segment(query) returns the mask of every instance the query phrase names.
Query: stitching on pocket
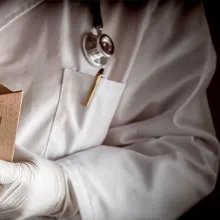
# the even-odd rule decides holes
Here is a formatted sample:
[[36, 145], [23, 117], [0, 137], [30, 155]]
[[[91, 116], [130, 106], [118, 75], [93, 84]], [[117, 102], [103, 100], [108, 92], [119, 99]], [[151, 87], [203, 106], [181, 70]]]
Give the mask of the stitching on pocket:
[[53, 119], [49, 133], [47, 143], [45, 147], [44, 153], [43, 154], [45, 158], [47, 151], [50, 141], [51, 136], [53, 131], [54, 124], [56, 120], [57, 114], [59, 109], [60, 103], [61, 100], [64, 87], [64, 81], [65, 73], [65, 69], [63, 73], [62, 79], [59, 97], [58, 102], [57, 104], [55, 113]]

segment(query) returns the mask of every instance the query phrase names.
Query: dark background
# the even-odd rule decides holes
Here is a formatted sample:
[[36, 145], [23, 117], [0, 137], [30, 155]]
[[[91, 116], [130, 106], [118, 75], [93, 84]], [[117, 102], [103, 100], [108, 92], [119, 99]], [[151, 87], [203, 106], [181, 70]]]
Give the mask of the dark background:
[[[220, 0], [204, 0], [204, 4], [206, 12], [206, 14], [210, 29], [215, 49], [217, 53], [217, 61], [218, 59], [216, 71], [211, 83], [208, 89], [208, 97], [213, 119], [218, 139], [220, 140]], [[189, 220], [193, 219], [194, 220], [201, 219], [216, 220], [220, 220], [220, 176], [219, 176], [216, 187], [212, 194], [206, 198], [194, 207], [187, 213], [178, 220]]]

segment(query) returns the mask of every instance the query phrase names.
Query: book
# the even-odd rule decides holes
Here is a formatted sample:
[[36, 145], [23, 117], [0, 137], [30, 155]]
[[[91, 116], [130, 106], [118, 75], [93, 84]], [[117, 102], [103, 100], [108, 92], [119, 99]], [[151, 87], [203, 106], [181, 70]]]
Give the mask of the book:
[[14, 92], [10, 90], [4, 86], [0, 84], [0, 159], [3, 160], [11, 162], [13, 161], [15, 145], [16, 135], [18, 127], [22, 102], [23, 92], [21, 91]]

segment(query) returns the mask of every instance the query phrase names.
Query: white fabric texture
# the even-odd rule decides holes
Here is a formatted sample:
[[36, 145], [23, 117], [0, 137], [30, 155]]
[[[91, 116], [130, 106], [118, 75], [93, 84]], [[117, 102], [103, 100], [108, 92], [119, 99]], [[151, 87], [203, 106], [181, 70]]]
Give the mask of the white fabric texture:
[[[120, 2], [101, 1], [101, 9], [104, 26], [103, 32], [111, 36], [115, 44], [115, 54], [109, 61], [105, 68], [105, 74], [95, 93], [90, 106], [86, 108], [83, 104], [99, 69], [91, 66], [84, 57], [81, 46], [82, 36], [92, 28], [92, 16], [86, 4], [76, 4], [71, 1], [33, 1], [27, 8], [10, 0], [10, 7], [0, 7], [1, 24], [0, 37], [0, 83], [14, 90], [24, 90], [24, 97], [16, 144], [30, 151], [35, 155], [57, 163], [64, 169], [68, 179], [68, 189], [74, 188], [82, 220], [159, 220], [163, 219], [170, 220], [176, 219], [182, 214], [212, 191], [215, 186], [219, 160], [219, 144], [216, 138], [206, 96], [206, 90], [213, 75], [216, 64], [216, 55], [214, 51], [202, 3], [188, 9], [183, 1], [165, 0], [153, 0], [138, 7], [131, 7]], [[14, 16], [10, 22], [3, 15], [10, 13]], [[61, 217], [58, 219], [77, 219], [70, 210], [70, 218]], [[32, 216], [31, 220], [48, 218]], [[22, 9], [13, 14], [14, 7]]]

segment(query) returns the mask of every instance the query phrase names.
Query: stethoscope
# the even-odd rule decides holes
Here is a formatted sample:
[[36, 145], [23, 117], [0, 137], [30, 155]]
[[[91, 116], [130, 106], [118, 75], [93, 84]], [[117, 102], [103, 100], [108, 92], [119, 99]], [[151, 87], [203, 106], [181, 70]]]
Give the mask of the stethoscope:
[[114, 44], [111, 38], [107, 35], [102, 33], [103, 25], [101, 14], [100, 5], [100, 1], [96, 2], [93, 2], [89, 4], [93, 17], [93, 21], [94, 31], [87, 33], [83, 38], [82, 46], [84, 54], [88, 62], [93, 66], [97, 67], [101, 67], [101, 68], [96, 75], [87, 97], [85, 101], [84, 105], [88, 107], [90, 104], [97, 88], [101, 80], [104, 76], [104, 70], [103, 68], [107, 63], [109, 59], [114, 53]]
[[84, 54], [88, 62], [93, 66], [97, 67], [101, 67], [105, 66], [109, 59], [114, 53], [114, 44], [111, 38], [107, 35], [102, 33], [103, 28], [103, 24], [102, 19], [100, 7], [100, 1], [96, 2], [93, 2], [89, 5], [93, 16], [93, 23], [94, 29], [93, 31], [86, 34], [83, 38], [82, 46]]

